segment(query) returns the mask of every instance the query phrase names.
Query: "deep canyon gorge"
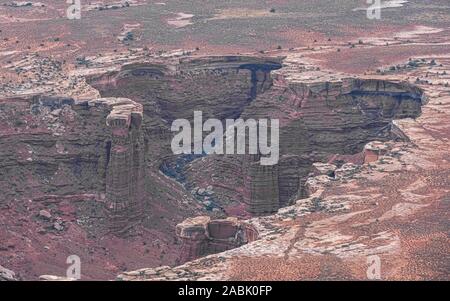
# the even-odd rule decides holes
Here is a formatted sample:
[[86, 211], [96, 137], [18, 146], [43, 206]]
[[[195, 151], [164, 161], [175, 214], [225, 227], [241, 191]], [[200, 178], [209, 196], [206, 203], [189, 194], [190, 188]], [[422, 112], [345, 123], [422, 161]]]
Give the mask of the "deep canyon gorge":
[[[377, 8], [361, 0], [309, 1], [287, 0], [203, 1], [100, 0], [78, 4], [52, 0], [32, 1], [7, 1], [0, 5], [0, 280], [83, 280], [152, 281], [178, 280], [263, 281], [290, 280], [449, 280], [450, 228], [450, 8], [448, 0], [387, 1]], [[209, 153], [204, 146], [220, 146], [221, 136], [212, 143], [206, 120], [214, 122], [227, 139], [229, 120], [242, 120], [246, 152]], [[261, 130], [244, 127], [270, 120], [266, 137], [279, 152], [267, 153], [259, 138], [256, 146], [248, 138]], [[177, 121], [190, 128], [190, 151], [174, 151]], [[260, 164], [268, 158], [278, 158], [275, 164]], [[195, 121], [200, 111], [204, 123]]]
[[[361, 79], [353, 77], [311, 82], [286, 79], [282, 57], [223, 56], [129, 64], [108, 72], [91, 72], [86, 78], [87, 83], [99, 92], [99, 98], [68, 97], [42, 94], [2, 99], [1, 168], [2, 205], [7, 206], [13, 202], [44, 204], [65, 216], [63, 223], [75, 222], [94, 237], [108, 235], [127, 237], [136, 227], [155, 228], [165, 237], [174, 237], [176, 222], [178, 238], [181, 242], [180, 251], [161, 263], [181, 263], [209, 254], [227, 250], [257, 239], [257, 230], [233, 219], [271, 214], [311, 194], [306, 183], [316, 161], [334, 166], [329, 176], [364, 163], [364, 146], [373, 141], [407, 141], [407, 137], [395, 126], [394, 120], [418, 117], [426, 100], [422, 90], [409, 83], [377, 79]], [[206, 118], [276, 118], [280, 120], [280, 160], [275, 166], [261, 166], [257, 155], [173, 155], [169, 144], [173, 136], [170, 127], [172, 121], [181, 118], [191, 119], [194, 110], [201, 110]], [[154, 224], [155, 212], [165, 211], [170, 221]], [[181, 221], [197, 215], [211, 216], [212, 220], [206, 219]], [[39, 204], [34, 206], [32, 214], [39, 223]], [[70, 210], [63, 200], [73, 201]]]

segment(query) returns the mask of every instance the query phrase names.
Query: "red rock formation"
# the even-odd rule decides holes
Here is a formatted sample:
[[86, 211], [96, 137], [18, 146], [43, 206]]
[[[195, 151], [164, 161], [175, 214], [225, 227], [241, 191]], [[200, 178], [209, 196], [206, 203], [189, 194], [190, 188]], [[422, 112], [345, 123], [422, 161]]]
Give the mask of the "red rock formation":
[[[2, 173], [6, 182], [24, 182], [9, 174], [18, 174], [22, 179], [26, 177], [30, 166], [36, 166], [31, 181], [41, 181], [35, 186], [47, 193], [56, 190], [64, 193], [87, 192], [98, 193], [98, 199], [105, 199], [115, 226], [114, 231], [127, 228], [127, 221], [138, 221], [146, 192], [152, 198], [158, 198], [159, 192], [146, 180], [145, 167], [148, 162], [152, 174], [157, 174], [160, 167], [170, 160], [175, 160], [175, 178], [189, 189], [199, 186], [211, 186], [215, 194], [213, 200], [218, 208], [235, 203], [245, 203], [250, 213], [257, 215], [274, 212], [305, 194], [304, 185], [312, 162], [324, 160], [332, 154], [358, 153], [369, 140], [388, 140], [393, 137], [391, 119], [418, 116], [422, 101], [421, 90], [408, 84], [376, 80], [343, 79], [339, 81], [306, 83], [280, 80], [281, 75], [277, 74], [275, 84], [271, 75], [272, 70], [280, 67], [280, 58], [230, 57], [182, 59], [177, 62], [169, 60], [167, 64], [141, 63], [126, 65], [115, 71], [91, 76], [90, 81], [103, 95], [126, 96], [134, 99], [106, 98], [88, 101], [75, 101], [69, 98], [36, 97], [32, 99], [5, 103], [3, 107], [31, 107], [36, 119], [47, 119], [34, 130], [29, 127], [20, 133], [20, 144], [13, 134], [5, 131], [1, 140], [11, 142], [11, 148], [5, 147]], [[191, 118], [194, 109], [201, 109], [205, 118], [279, 118], [281, 122], [280, 160], [278, 165], [265, 167], [249, 156], [232, 156], [203, 158], [185, 166], [178, 166], [179, 157], [170, 154], [170, 120], [177, 118]], [[13, 147], [23, 148], [31, 146], [32, 150], [23, 150], [23, 158], [16, 158]], [[10, 193], [21, 194], [15, 188]], [[5, 192], [13, 185], [7, 183]]]
[[380, 156], [385, 155], [388, 149], [386, 145], [384, 143], [376, 141], [374, 141], [369, 143], [364, 147], [364, 154], [363, 152], [364, 158], [364, 163], [369, 163], [374, 162], [378, 160]]
[[210, 217], [201, 216], [194, 218], [190, 218], [177, 225], [176, 233], [178, 237], [182, 242], [182, 250], [180, 256], [180, 261], [183, 262], [189, 261], [202, 256], [221, 252], [238, 247], [249, 242], [256, 240], [258, 235], [256, 230], [250, 225], [239, 221], [235, 218], [229, 218], [221, 220], [211, 220]]
[[124, 231], [140, 220], [143, 211], [145, 176], [145, 159], [144, 138], [141, 130], [142, 118], [142, 105], [135, 103], [128, 99], [102, 99], [96, 100], [96, 103], [101, 102], [107, 103], [112, 109], [106, 120], [106, 124], [111, 130], [111, 144], [108, 150], [108, 160], [106, 168], [106, 204], [110, 212], [112, 218], [111, 223], [111, 227], [115, 232]]

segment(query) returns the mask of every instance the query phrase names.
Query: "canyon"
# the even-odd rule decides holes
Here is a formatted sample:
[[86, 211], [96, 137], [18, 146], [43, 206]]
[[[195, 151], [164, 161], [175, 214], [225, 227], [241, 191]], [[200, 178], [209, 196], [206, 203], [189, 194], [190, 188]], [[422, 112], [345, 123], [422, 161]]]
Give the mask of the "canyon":
[[[305, 195], [304, 185], [312, 163], [323, 161], [335, 154], [350, 155], [359, 153], [369, 141], [403, 140], [392, 120], [419, 117], [425, 98], [421, 90], [413, 85], [382, 80], [347, 78], [338, 81], [307, 84], [300, 82], [283, 83], [280, 74], [272, 75], [271, 70], [281, 68], [281, 58], [233, 57], [214, 57], [190, 60], [185, 59], [173, 65], [143, 63], [123, 66], [119, 70], [98, 75], [89, 75], [87, 82], [100, 92], [101, 98], [84, 100], [64, 97], [35, 95], [20, 99], [3, 99], [2, 104], [5, 119], [15, 116], [16, 128], [4, 128], [2, 138], [2, 183], [5, 198], [36, 196], [38, 190], [46, 197], [58, 191], [61, 195], [90, 194], [96, 201], [103, 202], [110, 213], [112, 231], [119, 232], [139, 220], [147, 201], [152, 198], [152, 187], [147, 179], [150, 169], [175, 179], [188, 191], [204, 189], [209, 188], [210, 202], [224, 214], [228, 206], [245, 205], [244, 214], [258, 215], [272, 213]], [[279, 163], [273, 166], [262, 166], [257, 155], [191, 156], [182, 163], [178, 162], [190, 155], [174, 155], [169, 148], [173, 136], [169, 126], [174, 119], [184, 118], [192, 122], [194, 110], [201, 110], [205, 116], [222, 120], [229, 118], [278, 118], [281, 125]], [[207, 84], [208, 90], [199, 88]]]
[[[29, 56], [26, 61], [11, 62], [11, 68], [53, 68], [46, 85], [27, 87], [20, 85], [0, 95], [0, 216], [3, 257], [0, 263], [9, 279], [17, 275], [33, 279], [45, 274], [64, 274], [64, 255], [79, 254], [81, 258], [91, 258], [85, 273], [91, 279], [116, 277], [120, 280], [186, 280], [297, 279], [361, 279], [364, 255], [385, 254], [390, 279], [412, 276], [417, 264], [431, 278], [446, 278], [441, 250], [445, 253], [445, 215], [439, 216], [433, 206], [444, 212], [448, 203], [448, 133], [449, 95], [447, 70], [450, 60], [447, 54], [420, 57], [414, 67], [366, 74], [357, 74], [318, 67], [316, 52], [308, 47], [269, 54], [198, 56], [187, 52], [159, 55], [140, 50], [127, 57], [112, 53], [99, 57], [86, 57], [77, 60], [77, 68], [62, 70], [50, 59]], [[260, 164], [261, 155], [237, 155], [173, 154], [171, 123], [179, 118], [193, 122], [193, 111], [202, 111], [203, 118], [232, 119], [278, 119], [280, 123], [280, 156], [278, 164], [266, 166]], [[410, 245], [410, 240], [430, 245], [441, 267], [434, 269], [422, 261], [425, 255]], [[410, 221], [419, 225], [413, 234], [404, 229], [405, 217], [418, 214], [427, 216]], [[323, 57], [337, 53], [336, 47], [326, 47], [321, 50]], [[402, 252], [412, 261], [399, 263]], [[359, 47], [378, 49], [377, 43]], [[64, 83], [51, 83], [62, 75]], [[304, 272], [312, 265], [314, 272]]]

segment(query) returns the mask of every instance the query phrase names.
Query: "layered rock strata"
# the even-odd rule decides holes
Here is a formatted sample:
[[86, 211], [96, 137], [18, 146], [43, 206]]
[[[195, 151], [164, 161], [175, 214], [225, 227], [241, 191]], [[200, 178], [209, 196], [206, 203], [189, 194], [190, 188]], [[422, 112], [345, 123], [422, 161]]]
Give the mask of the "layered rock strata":
[[[406, 83], [381, 80], [348, 78], [310, 82], [288, 78], [290, 73], [280, 69], [282, 58], [228, 57], [187, 58], [162, 62], [139, 62], [123, 66], [114, 71], [94, 73], [88, 76], [88, 82], [104, 96], [115, 96], [91, 100], [38, 96], [29, 98], [4, 100], [1, 104], [4, 112], [15, 114], [28, 110], [32, 113], [22, 120], [15, 133], [11, 132], [12, 124], [2, 131], [1, 141], [4, 158], [2, 169], [5, 192], [9, 197], [58, 193], [68, 195], [82, 191], [94, 194], [96, 199], [106, 202], [115, 232], [139, 222], [145, 198], [157, 198], [161, 193], [151, 183], [165, 181], [159, 174], [159, 170], [177, 180], [187, 191], [211, 186], [212, 194], [201, 198], [207, 210], [215, 209], [226, 214], [228, 205], [244, 204], [246, 211], [254, 215], [271, 213], [306, 195], [305, 183], [313, 162], [323, 161], [332, 154], [352, 154], [362, 151], [365, 144], [373, 140], [404, 139], [391, 120], [418, 116], [425, 100], [420, 89]], [[171, 121], [180, 117], [193, 121], [193, 110], [202, 110], [204, 119], [212, 117], [222, 120], [229, 118], [279, 118], [281, 126], [279, 163], [273, 166], [259, 166], [257, 156], [176, 156], [171, 153], [170, 142], [173, 135], [170, 131]], [[18, 190], [12, 183], [25, 182]], [[147, 178], [146, 170], [153, 175]]]
[[[380, 80], [362, 80], [349, 78], [334, 82], [312, 83], [301, 83], [291, 82], [287, 84], [279, 78], [284, 74], [280, 71], [272, 88], [259, 96], [244, 109], [241, 118], [279, 118], [281, 126], [280, 135], [280, 159], [278, 165], [266, 167], [259, 165], [258, 160], [247, 156], [241, 158], [229, 157], [220, 160], [212, 158], [193, 163], [188, 171], [188, 177], [193, 183], [207, 181], [226, 199], [234, 198], [246, 203], [248, 211], [255, 215], [271, 213], [299, 198], [306, 196], [305, 182], [313, 162], [326, 161], [329, 156], [336, 154], [355, 154], [362, 151], [366, 143], [373, 140], [404, 140], [405, 138], [392, 122], [396, 119], [407, 118], [415, 118], [420, 115], [422, 106], [426, 100], [421, 90], [405, 82], [391, 82]], [[204, 175], [206, 166], [213, 178], [220, 177], [220, 182], [208, 181]], [[229, 174], [233, 177], [221, 177], [220, 174]], [[240, 187], [232, 183], [243, 183]], [[207, 166], [221, 166], [216, 169]]]
[[107, 117], [106, 124], [110, 128], [111, 140], [107, 142], [106, 185], [106, 204], [112, 216], [111, 227], [113, 231], [123, 231], [134, 224], [129, 221], [139, 222], [144, 210], [144, 203], [145, 195], [144, 186], [146, 182], [145, 165], [145, 153], [144, 136], [141, 130], [142, 120], [142, 105], [136, 103], [128, 99], [123, 99], [112, 98], [108, 99], [97, 99], [94, 104], [106, 105], [111, 107], [111, 111]]
[[[128, 220], [134, 220], [134, 216], [142, 212], [144, 193], [143, 186], [145, 182], [145, 151], [143, 134], [141, 130], [142, 116], [142, 106], [128, 99], [106, 98], [90, 100], [75, 100], [71, 98], [57, 97], [33, 96], [28, 98], [18, 99], [6, 99], [1, 102], [3, 115], [1, 117], [7, 127], [2, 129], [0, 136], [2, 163], [0, 184], [4, 193], [3, 199], [16, 198], [28, 198], [35, 200], [50, 198], [57, 199], [65, 196], [86, 194], [88, 200], [92, 194], [97, 201], [105, 202], [112, 216], [124, 219], [122, 224], [113, 221], [113, 229], [124, 227]], [[12, 132], [9, 124], [15, 118], [16, 127]]]
[[221, 252], [238, 247], [249, 242], [256, 240], [258, 235], [257, 231], [251, 225], [239, 221], [238, 219], [230, 217], [222, 220], [211, 220], [211, 218], [206, 216], [199, 216], [201, 217], [190, 218], [177, 225], [176, 232], [178, 237], [182, 243], [182, 250], [180, 256], [180, 262], [185, 262], [210, 254]]
[[[329, 156], [335, 154], [354, 154], [361, 151], [367, 142], [374, 140], [404, 139], [392, 123], [393, 119], [418, 117], [424, 100], [421, 90], [405, 82], [390, 82], [385, 80], [346, 78], [310, 82], [289, 78], [292, 64], [278, 71], [272, 71], [281, 68], [280, 58], [255, 58], [243, 57], [211, 57], [194, 59], [190, 58], [164, 63], [137, 63], [124, 66], [118, 70], [103, 74], [90, 76], [90, 83], [104, 95], [117, 97], [125, 95], [142, 104], [144, 111], [143, 126], [149, 148], [148, 161], [157, 163], [162, 171], [182, 184], [189, 190], [200, 187], [212, 186], [215, 196], [199, 199], [210, 209], [218, 208], [223, 211], [237, 203], [244, 203], [247, 211], [255, 215], [271, 213], [295, 200], [306, 195], [305, 182], [312, 163], [325, 160]], [[217, 118], [223, 120], [227, 118], [277, 118], [281, 120], [280, 160], [278, 165], [270, 167], [261, 166], [249, 156], [172, 156], [169, 146], [172, 135], [169, 130], [171, 121], [178, 118], [184, 118], [192, 121], [195, 109], [203, 112], [203, 118]]]
[[[382, 279], [403, 280], [448, 279], [448, 272], [445, 268], [445, 259], [448, 252], [447, 223], [449, 184], [448, 151], [450, 138], [448, 128], [450, 101], [448, 85], [443, 84], [448, 80], [448, 68], [450, 57], [441, 57], [442, 65], [435, 67], [432, 76], [427, 66], [395, 77], [363, 80], [350, 79], [342, 80], [348, 84], [333, 85], [346, 92], [346, 96], [338, 98], [341, 106], [326, 103], [326, 93], [312, 103], [305, 97], [292, 96], [290, 105], [284, 106], [287, 114], [279, 114], [287, 125], [300, 113], [290, 108], [315, 108], [327, 116], [307, 114], [309, 130], [316, 135], [299, 132], [296, 137], [304, 137], [306, 142], [321, 142], [315, 147], [307, 143], [298, 148], [310, 153], [310, 171], [306, 186], [310, 197], [301, 199], [269, 216], [252, 218], [245, 221], [258, 229], [258, 240], [234, 249], [195, 260], [173, 268], [143, 269], [118, 275], [121, 280], [236, 280], [367, 279], [368, 258], [378, 256], [382, 263]], [[292, 74], [280, 71], [280, 86], [330, 86], [329, 80], [321, 80], [321, 72], [311, 72], [309, 77], [303, 76], [293, 67]], [[420, 82], [418, 88], [403, 81], [427, 76], [431, 82]], [[352, 87], [362, 87], [364, 92], [351, 93], [347, 88], [350, 82], [358, 83]], [[275, 113], [276, 106], [267, 101], [258, 105]], [[325, 126], [328, 119], [330, 127]]]

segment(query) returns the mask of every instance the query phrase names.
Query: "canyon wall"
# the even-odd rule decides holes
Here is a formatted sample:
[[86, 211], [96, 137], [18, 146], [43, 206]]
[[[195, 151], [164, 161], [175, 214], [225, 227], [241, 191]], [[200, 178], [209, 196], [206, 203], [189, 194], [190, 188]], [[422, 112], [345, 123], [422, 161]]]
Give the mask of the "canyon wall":
[[[151, 151], [146, 152], [147, 160], [152, 169], [160, 169], [163, 173], [179, 182], [188, 190], [194, 189], [197, 185], [188, 180], [188, 173], [185, 169], [199, 159], [210, 160], [202, 156], [194, 156], [190, 155], [174, 156], [170, 148], [170, 142], [173, 136], [170, 130], [171, 122], [176, 119], [182, 118], [193, 121], [193, 111], [202, 111], [203, 119], [216, 118], [221, 120], [238, 118], [248, 105], [259, 95], [270, 89], [273, 84], [271, 71], [281, 68], [281, 58], [262, 58], [239, 56], [182, 59], [174, 62], [169, 60], [160, 64], [154, 63], [143, 63], [126, 65], [116, 71], [90, 76], [89, 83], [101, 92], [101, 96], [120, 97], [128, 97], [143, 105], [144, 114], [142, 127], [145, 134], [146, 147]], [[224, 172], [220, 177], [228, 177], [234, 179], [238, 184], [233, 186], [242, 193], [244, 181], [240, 165], [241, 159], [234, 155], [232, 161], [218, 156], [210, 168]], [[234, 201], [234, 196], [229, 195], [229, 201]], [[221, 166], [221, 162], [226, 165], [230, 164], [233, 166]], [[204, 169], [206, 176], [209, 169]]]
[[[281, 126], [280, 135], [280, 159], [278, 165], [269, 169], [251, 167], [249, 171], [253, 184], [248, 202], [252, 213], [263, 213], [268, 211], [257, 209], [265, 207], [260, 203], [265, 203], [274, 212], [281, 206], [285, 206], [304, 195], [304, 182], [313, 162], [322, 161], [335, 154], [353, 154], [363, 151], [364, 145], [373, 140], [385, 141], [392, 139], [402, 139], [393, 129], [392, 119], [415, 118], [420, 115], [422, 105], [425, 100], [421, 90], [407, 83], [398, 83], [379, 80], [362, 80], [351, 78], [336, 82], [327, 82], [310, 84], [298, 83], [281, 84], [277, 82], [271, 90], [263, 94], [248, 106], [242, 114], [243, 118], [279, 118]], [[269, 193], [264, 193], [266, 200], [261, 200], [261, 192], [255, 187], [262, 187]]]
[[[304, 184], [312, 163], [325, 160], [333, 154], [354, 154], [362, 151], [365, 144], [373, 140], [402, 139], [394, 130], [391, 120], [419, 116], [423, 99], [421, 91], [409, 84], [379, 80], [363, 80], [352, 78], [314, 82], [285, 80], [283, 72], [271, 72], [281, 67], [281, 58], [217, 57], [195, 59], [189, 58], [166, 64], [134, 64], [125, 66], [118, 71], [91, 77], [90, 81], [102, 94], [115, 97], [127, 95], [144, 107], [144, 130], [151, 149], [148, 160], [159, 167], [164, 173], [181, 183], [201, 203], [209, 210], [217, 209], [228, 214], [239, 204], [244, 204], [243, 210], [255, 215], [270, 213], [305, 195]], [[173, 156], [169, 147], [171, 136], [170, 130], [171, 121], [178, 118], [184, 118], [192, 121], [195, 109], [203, 112], [203, 118], [217, 118], [221, 120], [228, 118], [279, 118], [281, 123], [280, 144], [280, 161], [275, 167], [260, 166], [255, 157], [234, 155], [218, 156], [187, 155]], [[213, 194], [207, 196], [196, 192], [211, 187]]]
[[407, 83], [378, 80], [363, 80], [351, 78], [336, 82], [305, 83], [301, 82], [286, 82], [277, 76], [271, 89], [261, 94], [245, 108], [241, 115], [243, 119], [276, 118], [280, 119], [280, 160], [276, 166], [259, 166], [259, 159], [248, 156], [227, 156], [220, 158], [213, 156], [196, 160], [186, 168], [187, 180], [190, 186], [203, 185], [211, 185], [224, 206], [228, 206], [233, 199], [246, 204], [246, 210], [254, 215], [264, 214], [274, 212], [296, 200], [307, 195], [305, 183], [313, 162], [326, 161], [335, 154], [352, 155], [363, 151], [364, 145], [373, 140], [385, 141], [392, 139], [403, 140], [404, 136], [391, 122], [396, 119], [415, 118], [420, 115], [422, 104], [426, 101], [421, 90]]
[[[149, 203], [171, 204], [169, 210], [188, 211], [196, 206], [192, 201], [198, 202], [205, 210], [221, 216], [247, 214], [258, 215], [271, 213], [306, 195], [305, 183], [313, 162], [324, 161], [334, 154], [353, 154], [363, 151], [364, 145], [373, 140], [403, 139], [402, 134], [392, 125], [392, 120], [419, 116], [424, 99], [421, 90], [405, 83], [351, 78], [318, 82], [286, 81], [282, 72], [273, 71], [281, 68], [282, 58], [229, 57], [190, 58], [149, 63], [135, 63], [123, 66], [116, 70], [89, 76], [87, 81], [106, 98], [88, 100], [40, 96], [4, 99], [0, 101], [2, 122], [0, 130], [0, 185], [4, 193], [2, 199], [53, 198], [63, 195], [75, 195], [104, 203], [107, 210], [109, 229], [117, 233], [123, 232], [150, 215]], [[174, 133], [169, 130], [173, 119], [184, 118], [192, 121], [195, 109], [203, 112], [203, 118], [217, 118], [223, 121], [228, 118], [278, 118], [280, 122], [280, 161], [274, 166], [261, 166], [257, 155], [189, 155], [175, 156], [169, 146]], [[182, 186], [174, 186], [168, 178], [176, 181]], [[181, 208], [179, 203], [190, 204], [188, 208]]]
[[3, 202], [19, 199], [42, 200], [57, 200], [69, 195], [76, 198], [104, 202], [113, 220], [111, 226], [113, 230], [125, 227], [134, 215], [141, 213], [144, 195], [143, 186], [145, 182], [144, 143], [141, 129], [142, 115], [142, 106], [128, 99], [109, 98], [89, 100], [75, 100], [70, 98], [58, 97], [34, 96], [29, 98], [17, 99], [6, 99], [0, 102], [3, 128], [0, 133], [1, 178], [0, 183], [3, 194], [1, 198]]

